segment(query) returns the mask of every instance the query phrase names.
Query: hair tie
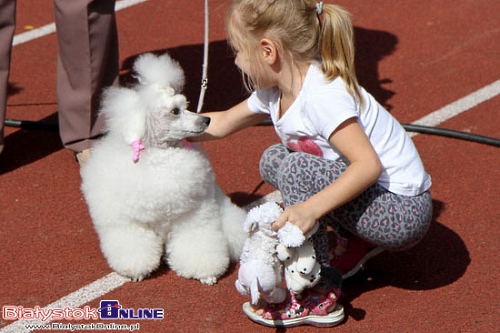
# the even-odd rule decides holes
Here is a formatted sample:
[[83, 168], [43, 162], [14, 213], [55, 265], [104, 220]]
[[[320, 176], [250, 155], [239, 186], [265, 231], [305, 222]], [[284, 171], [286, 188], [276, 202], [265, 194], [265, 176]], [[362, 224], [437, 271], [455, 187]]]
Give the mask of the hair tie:
[[316, 5], [316, 11], [318, 16], [320, 16], [323, 12], [323, 2], [317, 2]]

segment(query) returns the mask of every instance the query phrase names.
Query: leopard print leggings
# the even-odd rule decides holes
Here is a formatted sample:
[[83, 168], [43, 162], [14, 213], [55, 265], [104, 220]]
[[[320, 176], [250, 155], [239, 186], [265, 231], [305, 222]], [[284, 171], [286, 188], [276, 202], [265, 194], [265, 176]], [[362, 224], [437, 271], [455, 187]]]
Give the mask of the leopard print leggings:
[[[432, 203], [429, 191], [416, 196], [405, 196], [392, 193], [375, 183], [355, 199], [321, 218], [319, 230], [313, 236], [318, 263], [329, 266], [328, 259], [329, 246], [327, 234], [328, 225], [342, 237], [347, 237], [351, 234], [355, 234], [369, 242], [390, 251], [398, 251], [407, 249], [418, 243], [426, 233], [432, 220]], [[348, 164], [340, 159], [333, 161], [302, 152], [292, 152], [283, 145], [279, 144], [270, 147], [264, 152], [260, 162], [260, 173], [264, 180], [272, 185], [281, 192], [285, 207], [304, 201], [327, 186], [340, 176], [346, 169]]]

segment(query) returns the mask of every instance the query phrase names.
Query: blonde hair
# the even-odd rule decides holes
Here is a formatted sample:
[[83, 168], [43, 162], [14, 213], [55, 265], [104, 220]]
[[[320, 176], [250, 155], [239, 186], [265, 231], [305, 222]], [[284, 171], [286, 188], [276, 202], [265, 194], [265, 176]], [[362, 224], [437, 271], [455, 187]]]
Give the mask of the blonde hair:
[[[258, 44], [262, 38], [269, 38], [276, 44], [279, 54], [292, 66], [299, 63], [317, 60], [321, 61], [321, 70], [330, 81], [339, 76], [344, 82], [347, 90], [356, 100], [363, 104], [362, 98], [355, 71], [354, 60], [355, 55], [354, 38], [354, 32], [349, 13], [340, 6], [332, 4], [323, 4], [321, 12], [318, 16], [316, 0], [234, 0], [227, 13], [226, 20], [226, 26], [230, 45], [240, 52], [245, 52], [252, 66], [258, 66], [259, 62], [254, 61]], [[258, 88], [258, 82], [252, 82], [251, 78], [246, 77], [245, 82], [248, 89]]]

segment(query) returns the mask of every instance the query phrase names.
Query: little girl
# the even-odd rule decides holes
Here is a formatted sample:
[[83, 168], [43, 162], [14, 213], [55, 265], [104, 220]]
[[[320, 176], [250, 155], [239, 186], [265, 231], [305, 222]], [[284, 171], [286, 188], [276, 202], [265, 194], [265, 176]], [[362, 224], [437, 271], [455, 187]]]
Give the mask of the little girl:
[[[282, 143], [271, 146], [264, 153], [260, 162], [260, 171], [263, 179], [281, 191], [284, 202], [285, 210], [272, 226], [276, 231], [288, 220], [306, 233], [319, 221], [319, 229], [313, 237], [318, 262], [324, 267], [335, 267], [346, 278], [358, 271], [365, 261], [384, 250], [397, 251], [406, 249], [418, 243], [427, 232], [432, 216], [432, 204], [429, 191], [431, 180], [412, 141], [403, 128], [377, 101], [358, 84], [354, 67], [354, 46], [353, 29], [349, 13], [337, 5], [318, 3], [314, 0], [234, 0], [228, 12], [226, 22], [229, 40], [236, 54], [235, 63], [243, 73], [246, 86], [253, 92], [248, 99], [225, 111], [207, 113], [211, 118], [210, 126], [198, 140], [218, 139], [249, 126], [255, 125], [270, 117]], [[270, 326], [293, 326], [303, 324], [332, 327], [343, 319], [343, 308], [335, 302], [340, 295], [338, 288], [324, 276], [315, 290], [307, 290], [301, 300], [293, 299], [281, 304], [265, 304], [256, 308], [244, 304], [244, 311], [253, 321]], [[327, 235], [327, 226], [335, 232], [336, 240], [330, 245]]]

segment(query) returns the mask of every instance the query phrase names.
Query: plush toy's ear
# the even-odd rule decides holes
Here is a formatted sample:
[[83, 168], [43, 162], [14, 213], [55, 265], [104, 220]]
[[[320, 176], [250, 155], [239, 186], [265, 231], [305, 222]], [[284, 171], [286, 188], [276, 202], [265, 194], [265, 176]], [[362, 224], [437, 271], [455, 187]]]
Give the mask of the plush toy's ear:
[[305, 241], [305, 237], [299, 227], [296, 226], [289, 222], [286, 222], [284, 226], [278, 230], [277, 234], [279, 241], [283, 244], [288, 247], [299, 247]]
[[315, 233], [316, 233], [319, 228], [319, 222], [317, 222], [311, 230], [305, 235], [302, 232], [299, 227], [296, 226], [289, 222], [286, 222], [284, 226], [278, 230], [278, 238], [281, 243], [288, 247], [297, 247], [301, 246], [306, 239], [310, 237]]
[[260, 217], [265, 221], [269, 222], [273, 222], [280, 216], [283, 211], [281, 207], [275, 202], [267, 202], [257, 207], [258, 208]]
[[258, 226], [259, 222], [270, 223], [274, 222], [279, 216], [282, 212], [281, 207], [277, 203], [273, 202], [267, 202], [263, 204], [255, 207], [254, 207], [247, 213], [247, 217], [244, 223], [244, 231], [249, 232], [254, 229]]
[[243, 224], [243, 229], [246, 233], [250, 233], [252, 231], [257, 228], [259, 222], [260, 216], [258, 207], [253, 207], [247, 214], [247, 216]]
[[277, 258], [282, 262], [284, 262], [291, 259], [293, 255], [293, 251], [295, 251], [295, 249], [289, 248], [284, 245], [280, 243], [277, 244], [276, 250]]

